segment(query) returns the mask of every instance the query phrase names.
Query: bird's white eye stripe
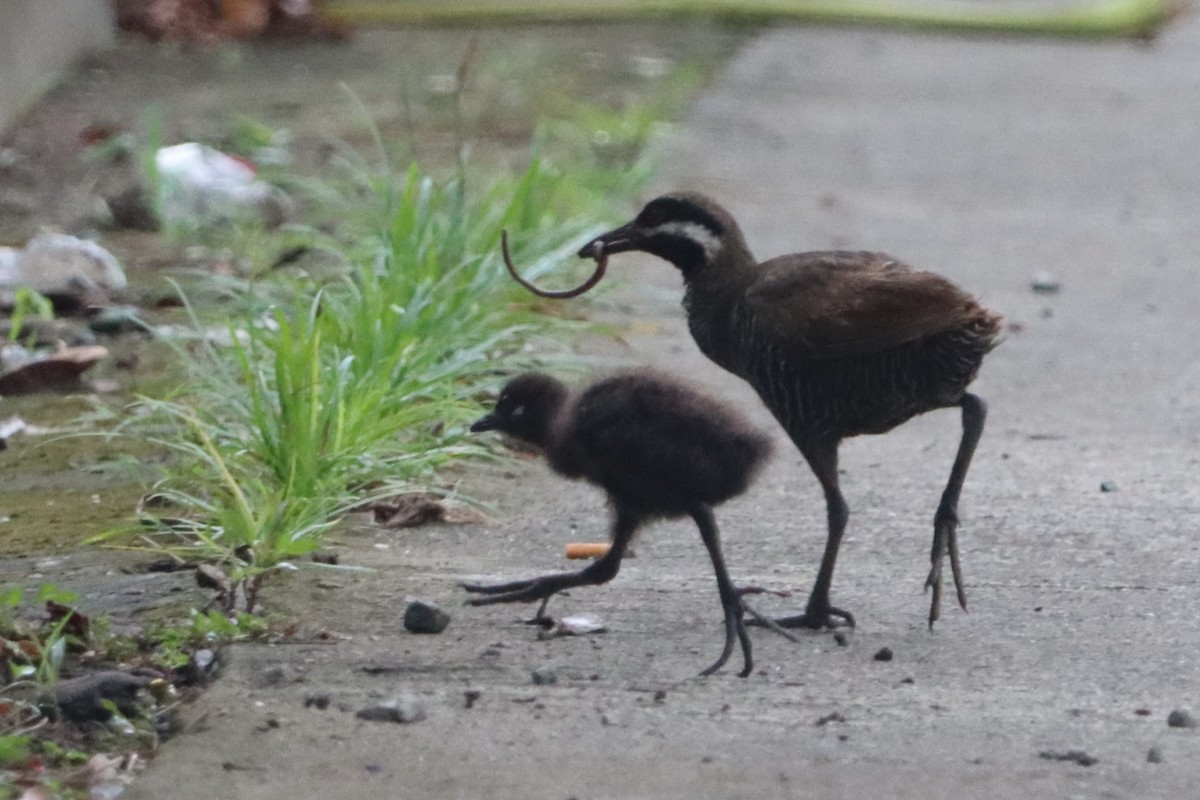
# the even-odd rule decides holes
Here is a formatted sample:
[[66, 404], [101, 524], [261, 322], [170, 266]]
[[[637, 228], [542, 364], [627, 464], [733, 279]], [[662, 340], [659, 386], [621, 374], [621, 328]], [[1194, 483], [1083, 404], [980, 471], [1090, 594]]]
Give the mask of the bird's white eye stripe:
[[711, 259], [720, 248], [720, 238], [707, 227], [699, 223], [690, 221], [671, 221], [656, 226], [652, 229], [652, 233], [657, 233], [681, 236], [695, 242], [704, 250], [706, 258]]

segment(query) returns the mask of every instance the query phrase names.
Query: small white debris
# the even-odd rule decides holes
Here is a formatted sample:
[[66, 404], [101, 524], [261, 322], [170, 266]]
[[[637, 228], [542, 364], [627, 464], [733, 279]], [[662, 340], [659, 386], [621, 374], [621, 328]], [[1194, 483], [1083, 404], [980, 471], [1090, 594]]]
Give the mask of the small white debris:
[[560, 618], [554, 630], [554, 634], [558, 636], [577, 636], [603, 632], [607, 629], [605, 624], [597, 615], [582, 613]]
[[1043, 294], [1054, 294], [1060, 291], [1061, 284], [1058, 278], [1049, 272], [1042, 271], [1036, 273], [1032, 276], [1030, 285], [1032, 290], [1036, 293]]

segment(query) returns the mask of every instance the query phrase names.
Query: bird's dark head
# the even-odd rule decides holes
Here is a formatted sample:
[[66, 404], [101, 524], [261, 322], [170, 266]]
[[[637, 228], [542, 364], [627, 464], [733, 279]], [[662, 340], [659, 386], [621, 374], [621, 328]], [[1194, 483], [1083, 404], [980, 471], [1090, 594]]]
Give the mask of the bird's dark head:
[[719, 264], [723, 259], [750, 257], [740, 230], [731, 214], [712, 199], [696, 193], [679, 192], [661, 196], [647, 203], [634, 220], [595, 239], [579, 251], [579, 257], [591, 258], [634, 250], [650, 253], [670, 262], [682, 271], [685, 277], [693, 275], [710, 265]]
[[551, 376], [540, 373], [525, 373], [510, 380], [502, 389], [492, 412], [477, 420], [470, 428], [471, 432], [495, 430], [539, 446], [546, 446], [550, 423], [565, 401], [569, 392], [564, 384]]

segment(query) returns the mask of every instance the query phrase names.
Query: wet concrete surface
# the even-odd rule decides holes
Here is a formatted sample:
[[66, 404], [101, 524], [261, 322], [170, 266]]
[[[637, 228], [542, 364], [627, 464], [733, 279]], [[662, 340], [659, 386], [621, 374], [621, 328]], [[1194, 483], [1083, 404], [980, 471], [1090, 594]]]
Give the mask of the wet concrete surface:
[[[829, 634], [807, 635], [799, 646], [758, 632], [754, 675], [694, 678], [720, 645], [719, 604], [696, 532], [680, 522], [655, 526], [611, 586], [556, 599], [550, 610], [598, 612], [610, 626], [607, 634], [542, 641], [516, 621], [531, 608], [460, 608], [462, 579], [521, 577], [561, 566], [562, 543], [603, 537], [604, 508], [596, 492], [555, 479], [537, 462], [469, 470], [462, 486], [497, 503], [489, 524], [343, 534], [343, 562], [369, 563], [377, 572], [298, 577], [272, 588], [279, 603], [316, 608], [334, 643], [236, 647], [225, 677], [187, 713], [203, 720], [167, 747], [126, 797], [686, 798], [1188, 797], [1200, 776], [1200, 734], [1166, 726], [1169, 711], [1196, 703], [1200, 641], [1200, 525], [1197, 273], [1193, 260], [1200, 132], [1190, 114], [1200, 81], [1200, 21], [1189, 18], [1153, 45], [961, 38], [815, 28], [777, 28], [751, 41], [665, 145], [663, 185], [710, 190], [737, 214], [757, 255], [836, 246], [879, 249], [954, 278], [1008, 318], [1007, 340], [988, 359], [976, 387], [992, 412], [964, 494], [961, 535], [971, 613], [948, 607], [932, 635], [926, 628], [925, 579], [932, 515], [958, 441], [957, 415], [945, 411], [843, 446], [843, 487], [853, 513], [832, 595], [860, 621], [843, 648]], [[719, 512], [734, 579], [797, 591], [797, 598], [758, 601], [763, 611], [795, 610], [814, 577], [824, 538], [824, 508], [815, 480], [783, 441], [772, 466], [752, 491]], [[628, 283], [600, 311], [624, 328], [633, 350], [614, 353], [688, 373], [769, 420], [750, 391], [701, 358], [680, 323], [678, 276], [650, 259], [615, 258], [611, 270]], [[426, 596], [450, 607], [456, 618], [439, 637], [405, 634], [400, 620], [406, 596]], [[428, 718], [405, 726], [358, 721], [355, 709], [402, 693], [424, 699]], [[1099, 760], [1092, 766], [1042, 759], [1038, 752], [1076, 748]], [[1030, 279], [1044, 269], [1062, 281], [1057, 295], [1035, 294]], [[296, 677], [264, 687], [256, 678], [280, 662]], [[557, 670], [555, 686], [533, 686], [530, 671], [546, 664]], [[304, 707], [304, 697], [324, 691], [335, 700], [329, 711]], [[890, 663], [872, 659], [885, 644], [896, 654]], [[1151, 746], [1161, 749], [1163, 764], [1146, 763]]]

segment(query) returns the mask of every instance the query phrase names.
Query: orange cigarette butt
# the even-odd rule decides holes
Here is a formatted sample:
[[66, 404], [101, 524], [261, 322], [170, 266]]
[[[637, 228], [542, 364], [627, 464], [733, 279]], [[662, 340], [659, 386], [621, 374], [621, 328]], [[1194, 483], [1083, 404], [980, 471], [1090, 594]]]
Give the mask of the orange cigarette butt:
[[574, 560], [592, 558], [598, 558], [606, 554], [611, 548], [611, 544], [607, 542], [598, 542], [594, 543], [586, 542], [580, 543], [567, 543], [565, 550], [566, 558]]

